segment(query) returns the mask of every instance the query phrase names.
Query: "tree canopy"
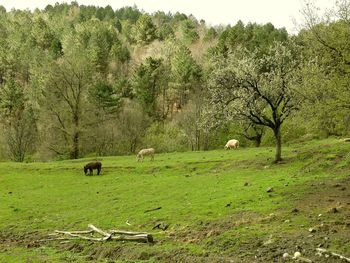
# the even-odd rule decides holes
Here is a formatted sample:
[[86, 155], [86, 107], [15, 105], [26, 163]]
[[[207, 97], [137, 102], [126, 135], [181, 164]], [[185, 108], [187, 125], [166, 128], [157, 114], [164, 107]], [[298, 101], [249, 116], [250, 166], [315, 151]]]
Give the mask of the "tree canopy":
[[276, 145], [276, 161], [281, 160], [281, 144], [311, 134], [316, 137], [350, 135], [349, 73], [350, 69], [349, 28], [349, 0], [337, 1], [330, 14], [316, 14], [312, 5], [306, 5], [302, 11], [306, 23], [297, 35], [289, 35], [285, 28], [277, 28], [271, 23], [263, 24], [238, 22], [231, 26], [208, 26], [203, 19], [199, 21], [192, 15], [166, 13], [159, 11], [152, 14], [144, 12], [136, 7], [125, 7], [115, 10], [111, 6], [101, 7], [89, 5], [80, 5], [76, 2], [48, 5], [42, 10], [7, 10], [0, 6], [0, 142], [0, 158], [4, 160], [11, 159], [17, 161], [59, 158], [77, 158], [88, 155], [134, 154], [138, 149], [148, 146], [164, 151], [213, 149], [222, 147], [228, 139], [240, 139], [242, 147], [260, 145]]

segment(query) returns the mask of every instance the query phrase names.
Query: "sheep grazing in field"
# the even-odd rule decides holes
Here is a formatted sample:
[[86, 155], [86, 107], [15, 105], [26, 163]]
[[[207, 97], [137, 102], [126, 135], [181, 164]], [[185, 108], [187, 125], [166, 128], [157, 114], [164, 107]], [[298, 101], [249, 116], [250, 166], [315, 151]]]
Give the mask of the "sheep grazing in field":
[[91, 162], [85, 165], [84, 168], [84, 172], [86, 176], [88, 171], [89, 171], [89, 175], [93, 175], [93, 170], [96, 169], [97, 169], [97, 175], [99, 175], [102, 167], [102, 163], [98, 161], [94, 161], [96, 162]]
[[149, 149], [144, 149], [140, 150], [138, 154], [137, 155], [137, 159], [138, 161], [142, 160], [143, 162], [144, 156], [150, 156], [152, 161], [153, 159], [154, 161], [154, 157], [155, 149], [153, 148], [147, 148]]
[[239, 147], [239, 141], [235, 139], [232, 139], [228, 141], [224, 147], [224, 149], [235, 149]]

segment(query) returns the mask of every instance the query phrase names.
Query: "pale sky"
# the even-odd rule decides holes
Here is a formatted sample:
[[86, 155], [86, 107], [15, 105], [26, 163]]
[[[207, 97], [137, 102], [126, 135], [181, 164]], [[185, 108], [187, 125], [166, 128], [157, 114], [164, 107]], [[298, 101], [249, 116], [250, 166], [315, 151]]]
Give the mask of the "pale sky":
[[[159, 10], [174, 13], [178, 11], [187, 15], [192, 14], [199, 20], [204, 19], [209, 25], [229, 24], [234, 25], [238, 20], [242, 20], [245, 24], [249, 22], [255, 22], [261, 24], [271, 22], [276, 28], [284, 27], [291, 33], [296, 32], [294, 20], [301, 25], [301, 16], [300, 11], [303, 5], [303, 0], [210, 0], [102, 0], [98, 1], [88, 0], [78, 0], [78, 4], [101, 6], [110, 5], [114, 10], [126, 6], [131, 6], [135, 5], [141, 10], [151, 13]], [[49, 4], [53, 5], [57, 2], [61, 3], [66, 2], [70, 3], [72, 1], [54, 0], [0, 0], [0, 5], [3, 5], [8, 11], [13, 8], [20, 9], [24, 9], [28, 8], [32, 10], [36, 8], [42, 9]], [[315, 4], [323, 10], [334, 6], [335, 0], [314, 0]]]

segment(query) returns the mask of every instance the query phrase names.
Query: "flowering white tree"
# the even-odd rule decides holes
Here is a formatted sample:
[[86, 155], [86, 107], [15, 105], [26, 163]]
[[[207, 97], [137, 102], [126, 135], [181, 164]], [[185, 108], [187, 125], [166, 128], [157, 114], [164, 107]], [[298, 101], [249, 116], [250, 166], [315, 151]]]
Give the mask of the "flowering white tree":
[[282, 143], [281, 128], [284, 121], [297, 109], [300, 102], [297, 95], [296, 88], [301, 80], [299, 72], [299, 68], [300, 60], [296, 58], [295, 46], [291, 43], [287, 44], [276, 42], [270, 49], [267, 54], [261, 57], [243, 48], [238, 49], [226, 58], [217, 59], [209, 84], [209, 88], [211, 96], [210, 102], [213, 116], [218, 115], [228, 120], [245, 119], [256, 125], [266, 126], [272, 129], [276, 140], [276, 149], [275, 162], [281, 161], [281, 147]]

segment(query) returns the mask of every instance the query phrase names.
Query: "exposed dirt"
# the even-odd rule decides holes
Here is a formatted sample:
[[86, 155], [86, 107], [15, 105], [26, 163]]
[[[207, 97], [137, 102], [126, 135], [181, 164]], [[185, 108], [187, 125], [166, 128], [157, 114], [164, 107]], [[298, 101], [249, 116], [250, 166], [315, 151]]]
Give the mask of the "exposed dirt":
[[[310, 259], [314, 262], [337, 262], [336, 259], [321, 257], [316, 254], [316, 248], [324, 248], [350, 257], [350, 246], [344, 246], [344, 244], [350, 244], [350, 175], [347, 178], [341, 181], [328, 181], [311, 184], [310, 192], [305, 195], [303, 199], [300, 199], [294, 202], [296, 208], [284, 215], [285, 220], [289, 220], [293, 230], [286, 234], [282, 233], [272, 238], [271, 244], [257, 248], [257, 255], [258, 262], [280, 262], [282, 254], [286, 252], [292, 255], [297, 251], [301, 252], [305, 257]], [[292, 220], [296, 217], [303, 217], [307, 218], [308, 226], [295, 224]]]
[[[350, 245], [346, 247], [344, 244], [350, 244], [350, 176], [341, 181], [327, 181], [311, 184], [308, 192], [301, 198], [296, 198], [291, 194], [289, 198], [296, 208], [291, 210], [282, 210], [265, 217], [255, 213], [241, 213], [228, 217], [224, 220], [213, 222], [207, 224], [199, 222], [200, 227], [186, 231], [170, 233], [168, 237], [179, 242], [205, 245], [208, 252], [201, 255], [194, 256], [182, 251], [181, 256], [177, 253], [165, 254], [157, 257], [166, 257], [167, 262], [173, 261], [178, 262], [184, 261], [189, 262], [215, 262], [216, 258], [220, 262], [282, 262], [282, 255], [287, 252], [292, 256], [297, 250], [306, 258], [310, 259], [314, 262], [342, 262], [335, 258], [316, 255], [316, 248], [323, 248], [350, 257]], [[241, 240], [237, 237], [221, 239], [220, 236], [227, 231], [240, 227], [248, 227], [255, 224], [270, 229], [273, 234], [269, 236], [249, 238]], [[275, 232], [273, 227], [283, 224], [289, 225], [288, 231]], [[305, 218], [307, 225], [298, 224], [298, 218]], [[290, 257], [286, 261], [295, 261]]]
[[[228, 248], [229, 254], [233, 252], [241, 258], [242, 262], [281, 262], [283, 254], [287, 252], [292, 255], [297, 251], [314, 262], [336, 262], [335, 259], [327, 258], [316, 255], [316, 248], [324, 248], [344, 255], [350, 257], [350, 246], [344, 246], [344, 244], [350, 244], [350, 177], [340, 181], [328, 181], [311, 184], [310, 190], [302, 199], [294, 200], [295, 209], [291, 211], [279, 211], [272, 217], [268, 223], [272, 225], [289, 224], [291, 230], [284, 232], [271, 234], [271, 237], [255, 238], [239, 244], [239, 248], [233, 251]], [[306, 218], [307, 225], [297, 224], [297, 218]], [[223, 246], [221, 249], [226, 250]], [[247, 255], [249, 251], [251, 255]]]
[[20, 235], [16, 234], [13, 234], [14, 231], [10, 230], [5, 230], [7, 231], [0, 231], [0, 253], [9, 250], [13, 247], [24, 247], [28, 248], [39, 247], [40, 245], [41, 244], [37, 241], [39, 240], [43, 238], [44, 238], [43, 234], [39, 233], [39, 231], [35, 231], [24, 233]]
[[[110, 243], [74, 242], [63, 244], [56, 242], [38, 242], [38, 240], [46, 238], [43, 234], [37, 231], [25, 233], [21, 235], [13, 235], [14, 230], [0, 231], [0, 253], [9, 250], [13, 247], [23, 247], [30, 248], [44, 246], [52, 246], [61, 251], [69, 251], [85, 256], [87, 261], [110, 260], [125, 260], [130, 261], [151, 259], [162, 262], [283, 262], [282, 257], [284, 253], [294, 254], [297, 250], [306, 258], [310, 259], [314, 262], [342, 262], [341, 260], [316, 255], [316, 248], [320, 247], [350, 257], [350, 245], [346, 246], [345, 244], [350, 244], [350, 175], [341, 181], [330, 180], [313, 182], [307, 187], [308, 191], [304, 196], [294, 196], [292, 192], [283, 197], [289, 199], [293, 205], [294, 209], [281, 209], [268, 216], [248, 212], [236, 214], [219, 221], [211, 222], [194, 222], [194, 225], [180, 231], [166, 230], [167, 236], [153, 245], [129, 243]], [[267, 231], [271, 230], [271, 235], [254, 235], [251, 230], [247, 230], [249, 234], [243, 238], [239, 236], [223, 237], [226, 232], [239, 228], [249, 228], [253, 226], [260, 227]], [[179, 244], [177, 249], [163, 251], [156, 246], [168, 243]], [[194, 253], [185, 247], [189, 245], [198, 245], [203, 248], [203, 253]], [[284, 227], [280, 232], [276, 230], [282, 223]], [[292, 258], [286, 261], [295, 262]]]

